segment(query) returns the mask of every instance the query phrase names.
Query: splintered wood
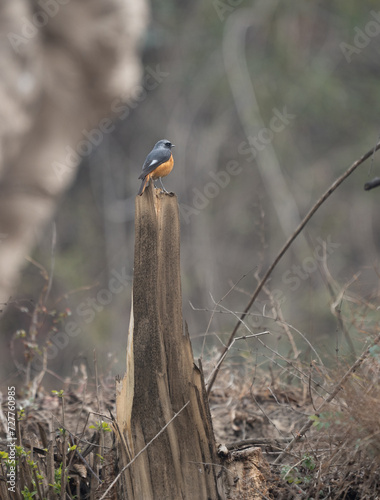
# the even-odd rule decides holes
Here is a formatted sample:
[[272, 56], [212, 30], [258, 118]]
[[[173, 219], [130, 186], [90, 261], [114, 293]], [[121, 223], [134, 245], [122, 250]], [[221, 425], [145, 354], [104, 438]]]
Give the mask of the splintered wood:
[[210, 414], [201, 370], [194, 363], [189, 335], [183, 324], [180, 270], [180, 236], [178, 204], [176, 197], [161, 193], [150, 185], [142, 196], [136, 197], [134, 277], [132, 307], [128, 338], [126, 375], [117, 384], [117, 414], [119, 471], [126, 467], [118, 484], [118, 498], [131, 500], [180, 499], [221, 499], [225, 497], [217, 491], [224, 489], [220, 484], [220, 460], [217, 455]]

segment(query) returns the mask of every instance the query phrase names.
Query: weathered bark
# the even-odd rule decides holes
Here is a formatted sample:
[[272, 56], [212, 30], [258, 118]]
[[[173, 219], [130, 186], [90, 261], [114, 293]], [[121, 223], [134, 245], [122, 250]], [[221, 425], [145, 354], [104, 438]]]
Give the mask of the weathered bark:
[[225, 489], [228, 500], [261, 500], [264, 498], [268, 498], [269, 494], [267, 480], [270, 476], [270, 466], [263, 457], [261, 448], [255, 447], [251, 447], [246, 449], [233, 451], [228, 454], [224, 463], [225, 479]]
[[121, 470], [155, 436], [185, 404], [189, 403], [164, 431], [136, 460], [124, 473], [120, 485], [119, 498], [152, 500], [159, 499], [218, 499], [217, 475], [220, 471], [202, 373], [194, 363], [189, 336], [183, 325], [180, 268], [179, 216], [177, 198], [161, 193], [149, 186], [144, 195], [136, 198], [135, 235], [135, 261], [133, 291], [133, 301], [127, 351], [127, 371], [123, 379], [117, 382], [117, 422], [122, 435], [118, 443]]

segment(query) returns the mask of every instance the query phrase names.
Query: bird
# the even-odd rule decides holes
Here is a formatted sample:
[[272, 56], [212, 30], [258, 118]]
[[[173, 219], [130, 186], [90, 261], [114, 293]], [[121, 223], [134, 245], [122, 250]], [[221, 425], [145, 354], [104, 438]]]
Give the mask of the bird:
[[176, 146], [168, 140], [164, 139], [157, 142], [150, 153], [147, 156], [143, 165], [141, 174], [139, 177], [142, 181], [138, 194], [140, 197], [144, 192], [149, 180], [153, 178], [153, 182], [157, 179], [159, 179], [161, 186], [163, 192], [168, 193], [168, 192], [163, 185], [161, 178], [167, 176], [172, 170], [174, 165], [174, 161], [171, 149]]

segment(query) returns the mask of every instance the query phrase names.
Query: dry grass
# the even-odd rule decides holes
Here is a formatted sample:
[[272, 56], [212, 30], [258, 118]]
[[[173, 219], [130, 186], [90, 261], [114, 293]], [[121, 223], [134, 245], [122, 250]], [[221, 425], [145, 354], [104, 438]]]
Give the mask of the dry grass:
[[[270, 485], [270, 497], [276, 499], [310, 498], [347, 499], [377, 499], [380, 495], [380, 366], [376, 344], [358, 369], [350, 374], [346, 383], [340, 387], [337, 396], [319, 412], [315, 411], [327, 398], [350, 367], [331, 370], [324, 369], [323, 381], [318, 380], [318, 389], [305, 378], [302, 382], [296, 377], [291, 385], [285, 381], [283, 370], [253, 370], [251, 380], [246, 376], [244, 380], [234, 377], [234, 369], [225, 367], [212, 391], [210, 401], [217, 441], [226, 444], [229, 450], [251, 446], [260, 446], [271, 467], [271, 475], [267, 479]], [[299, 432], [309, 422], [313, 424], [299, 440]], [[308, 367], [298, 363], [297, 370], [305, 372]], [[294, 445], [287, 454], [284, 450], [292, 441]], [[289, 371], [295, 361], [289, 360]]]
[[[0, 498], [5, 500], [26, 498], [44, 499], [69, 498], [83, 499], [88, 498], [97, 498], [107, 483], [104, 479], [114, 475], [115, 462], [114, 455], [111, 451], [113, 444], [112, 421], [108, 412], [99, 414], [97, 393], [88, 391], [82, 386], [76, 390], [70, 390], [53, 395], [46, 394], [42, 390], [33, 404], [18, 412], [19, 417], [16, 433], [16, 487], [14, 493], [8, 489], [11, 483], [6, 483], [11, 464], [6, 431], [6, 421], [2, 421], [1, 443], [0, 448], [3, 453], [1, 461]], [[114, 408], [114, 387], [107, 387], [101, 383], [102, 408]], [[5, 403], [2, 410], [6, 415], [7, 407]]]

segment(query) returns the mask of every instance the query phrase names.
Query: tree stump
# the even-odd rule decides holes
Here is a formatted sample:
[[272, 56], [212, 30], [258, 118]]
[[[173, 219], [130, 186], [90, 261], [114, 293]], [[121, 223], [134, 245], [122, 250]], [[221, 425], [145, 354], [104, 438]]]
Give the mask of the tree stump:
[[[150, 185], [142, 196], [136, 196], [134, 279], [127, 352], [127, 368], [124, 379], [117, 381], [117, 422], [120, 433], [118, 437], [119, 470], [121, 470], [149, 443], [147, 447], [125, 471], [120, 481], [118, 498], [132, 500], [197, 499], [221, 499], [224, 495], [217, 491], [223, 489], [219, 482], [218, 475], [220, 469], [202, 372], [194, 363], [189, 335], [183, 324], [180, 270], [180, 233], [177, 197], [159, 192]], [[179, 410], [182, 410], [164, 430], [160, 432]]]

